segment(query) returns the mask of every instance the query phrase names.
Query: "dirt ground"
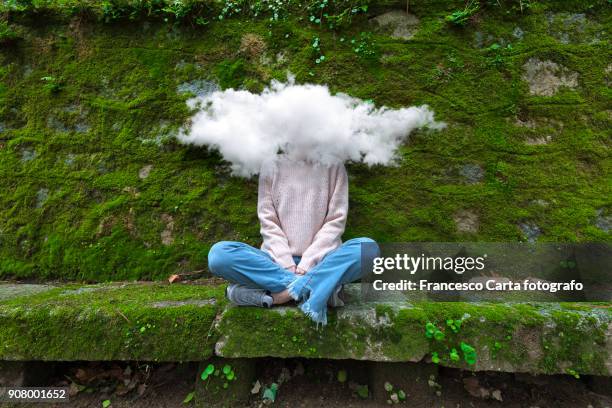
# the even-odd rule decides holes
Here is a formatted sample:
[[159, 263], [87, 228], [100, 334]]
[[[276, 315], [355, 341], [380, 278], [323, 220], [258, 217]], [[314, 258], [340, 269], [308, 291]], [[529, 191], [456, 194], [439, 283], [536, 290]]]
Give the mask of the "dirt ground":
[[[291, 359], [262, 359], [257, 361], [257, 380], [261, 387], [243, 407], [254, 408], [269, 406], [289, 408], [331, 407], [356, 408], [383, 407], [394, 405], [416, 408], [475, 408], [498, 407], [523, 408], [612, 408], [612, 389], [610, 380], [595, 377], [545, 376], [485, 372], [477, 373], [453, 369], [430, 367], [425, 370], [424, 380], [399, 381], [396, 374], [401, 371], [408, 373], [412, 369], [417, 370], [422, 366], [414, 364], [388, 366], [391, 370], [384, 371], [372, 382], [373, 362]], [[110, 401], [109, 408], [161, 408], [188, 407], [194, 404], [182, 402], [194, 389], [195, 380], [198, 376], [198, 367], [196, 363], [174, 364], [119, 363], [68, 363], [56, 365], [53, 374], [44, 386], [71, 386], [71, 402], [59, 404], [21, 404], [12, 406], [23, 407], [91, 408], [103, 406], [104, 401]], [[273, 383], [279, 384], [274, 403], [262, 399], [262, 393]], [[405, 400], [394, 403], [390, 398], [401, 389], [406, 395]], [[395, 381], [395, 385], [385, 379], [386, 371]], [[390, 392], [385, 389], [383, 382], [393, 387]]]

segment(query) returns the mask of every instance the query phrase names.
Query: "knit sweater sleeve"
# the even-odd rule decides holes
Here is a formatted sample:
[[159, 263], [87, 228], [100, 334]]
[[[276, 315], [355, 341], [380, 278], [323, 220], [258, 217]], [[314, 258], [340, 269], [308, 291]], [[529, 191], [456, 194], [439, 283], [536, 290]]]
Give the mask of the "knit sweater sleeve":
[[330, 188], [331, 192], [331, 196], [329, 201], [327, 214], [323, 225], [314, 238], [312, 243], [303, 253], [300, 261], [298, 267], [307, 271], [316, 265], [327, 253], [336, 248], [337, 244], [340, 240], [345, 228], [348, 211], [348, 177], [344, 165], [337, 165], [333, 169]]
[[288, 239], [282, 228], [272, 197], [272, 183], [274, 175], [274, 169], [270, 166], [264, 166], [261, 171], [259, 176], [258, 197], [258, 204], [257, 209], [260, 222], [260, 232], [264, 242], [264, 246], [275, 262], [285, 269], [295, 265], [289, 246]]

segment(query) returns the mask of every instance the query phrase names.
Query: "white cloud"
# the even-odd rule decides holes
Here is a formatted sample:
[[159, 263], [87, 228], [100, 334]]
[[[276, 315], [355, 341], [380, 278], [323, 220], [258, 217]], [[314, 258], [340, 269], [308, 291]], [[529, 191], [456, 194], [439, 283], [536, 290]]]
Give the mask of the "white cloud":
[[233, 173], [242, 176], [250, 176], [259, 172], [261, 165], [281, 152], [293, 159], [306, 159], [327, 164], [339, 161], [362, 161], [369, 165], [379, 164], [392, 165], [396, 158], [397, 149], [415, 128], [426, 128], [440, 129], [446, 125], [434, 120], [434, 114], [426, 105], [399, 109], [377, 108], [371, 103], [339, 93], [332, 96], [327, 86], [309, 84], [296, 85], [291, 77], [287, 83], [274, 82], [259, 95], [242, 90], [229, 89], [190, 99], [187, 105], [197, 110], [189, 126], [180, 130], [178, 138], [182, 143], [207, 146], [218, 150], [226, 161], [231, 163]]

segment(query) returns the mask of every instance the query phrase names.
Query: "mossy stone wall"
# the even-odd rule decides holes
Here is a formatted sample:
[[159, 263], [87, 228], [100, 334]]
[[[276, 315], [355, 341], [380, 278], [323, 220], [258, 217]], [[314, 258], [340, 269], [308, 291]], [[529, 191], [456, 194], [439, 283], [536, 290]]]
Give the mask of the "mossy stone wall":
[[[199, 3], [202, 20], [194, 18], [178, 21], [163, 15], [129, 14], [129, 6], [108, 9], [108, 2], [4, 2], [0, 42], [0, 278], [85, 280], [160, 279], [172, 273], [205, 269], [207, 251], [214, 242], [224, 239], [260, 244], [256, 210], [256, 181], [231, 177], [225, 164], [215, 152], [181, 146], [172, 137], [191, 115], [184, 100], [214, 84], [260, 91], [272, 78], [284, 79], [290, 70], [299, 82], [327, 83], [334, 90], [393, 107], [428, 103], [448, 127], [440, 133], [417, 133], [401, 151], [401, 162], [393, 169], [350, 164], [350, 213], [345, 239], [367, 235], [381, 242], [416, 241], [610, 241], [611, 184], [609, 155], [611, 55], [609, 44], [610, 6], [608, 1], [533, 1], [522, 13], [517, 2], [482, 2], [481, 10], [462, 27], [445, 22], [445, 16], [462, 7], [463, 2], [411, 1], [410, 39], [392, 37], [394, 30], [379, 27], [371, 18], [406, 4], [374, 3], [334, 30], [309, 21], [310, 11], [297, 6], [275, 20], [241, 11], [219, 19], [224, 3]], [[316, 64], [319, 52], [311, 46], [317, 36], [326, 61]]]

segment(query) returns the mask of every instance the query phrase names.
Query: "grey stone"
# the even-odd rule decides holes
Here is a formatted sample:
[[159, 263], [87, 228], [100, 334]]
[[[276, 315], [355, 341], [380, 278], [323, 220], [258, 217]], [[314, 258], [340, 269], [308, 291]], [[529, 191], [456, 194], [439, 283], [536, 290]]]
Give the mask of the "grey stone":
[[174, 241], [173, 233], [174, 229], [174, 220], [172, 216], [168, 214], [162, 214], [161, 219], [165, 226], [164, 230], [161, 232], [160, 236], [162, 244], [167, 246], [171, 245]]
[[465, 178], [466, 181], [470, 184], [476, 184], [482, 181], [484, 177], [484, 171], [479, 165], [475, 164], [465, 164], [460, 168], [459, 172], [461, 176]]
[[146, 179], [149, 175], [153, 167], [153, 165], [146, 165], [139, 170], [139, 178], [142, 179]]
[[87, 293], [91, 293], [99, 290], [104, 288], [101, 286], [98, 287], [94, 286], [84, 286], [86, 287], [82, 287], [75, 289], [71, 289], [63, 291], [60, 295], [65, 296], [78, 295]]
[[474, 33], [474, 46], [477, 48], [483, 48], [484, 44], [484, 36], [482, 32], [478, 31], [477, 31], [475, 32]]
[[530, 94], [541, 96], [553, 96], [560, 88], [564, 87], [574, 89], [578, 86], [578, 74], [550, 60], [540, 60], [532, 56], [523, 66], [523, 72], [522, 79], [529, 83]]
[[611, 231], [612, 229], [612, 215], [604, 215], [604, 209], [600, 209], [598, 210], [597, 211], [597, 216], [595, 222], [596, 227], [607, 233]]
[[27, 148], [24, 148], [21, 152], [21, 161], [24, 162], [28, 162], [36, 158], [37, 154], [35, 150]]
[[524, 222], [519, 224], [519, 228], [529, 243], [535, 243], [541, 234], [541, 230], [535, 223], [531, 222]]
[[417, 17], [411, 14], [408, 14], [400, 10], [394, 10], [385, 13], [373, 18], [372, 21], [378, 26], [380, 31], [387, 33], [393, 38], [408, 40], [412, 38], [416, 32], [418, 28], [419, 21]]
[[69, 166], [70, 166], [75, 163], [74, 162], [76, 157], [76, 155], [72, 153], [68, 153], [64, 161], [65, 164]]
[[513, 37], [520, 40], [523, 39], [524, 35], [524, 32], [519, 26], [515, 27], [512, 33]]
[[190, 94], [193, 96], [202, 98], [207, 96], [220, 89], [216, 83], [212, 81], [199, 79], [186, 82], [182, 83], [177, 86], [177, 92], [180, 94]]
[[0, 301], [7, 300], [13, 298], [26, 296], [44, 292], [54, 288], [54, 285], [44, 284], [13, 284], [10, 283], [6, 284], [0, 284]]
[[49, 189], [45, 188], [41, 188], [37, 191], [36, 198], [36, 206], [37, 208], [41, 208], [44, 204], [45, 202], [48, 198], [49, 193]]
[[530, 137], [526, 138], [525, 142], [527, 145], [536, 146], [545, 145], [549, 144], [552, 140], [552, 136], [548, 135], [544, 135], [546, 136], [542, 136]]
[[460, 210], [453, 216], [456, 226], [458, 232], [467, 233], [474, 233], [478, 232], [479, 226], [479, 218], [477, 214], [470, 210]]
[[56, 117], [52, 115], [49, 115], [47, 119], [47, 127], [53, 130], [60, 132], [67, 132], [71, 130], [61, 121]]
[[166, 308], [188, 306], [202, 306], [213, 305], [216, 303], [215, 299], [208, 299], [202, 300], [190, 299], [192, 300], [178, 301], [165, 301], [155, 302], [151, 304], [152, 307], [157, 308]]

